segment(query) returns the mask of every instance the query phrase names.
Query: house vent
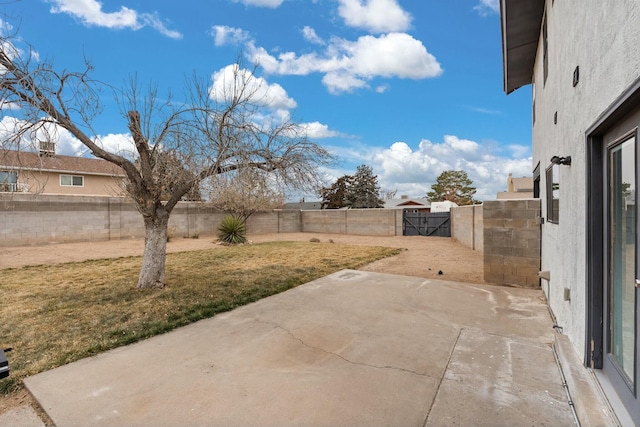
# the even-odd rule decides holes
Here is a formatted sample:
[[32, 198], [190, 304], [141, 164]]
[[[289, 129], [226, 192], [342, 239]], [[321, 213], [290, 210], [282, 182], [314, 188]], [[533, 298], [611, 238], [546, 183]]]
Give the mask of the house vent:
[[404, 200], [405, 200], [409, 198], [408, 195], [401, 195], [401, 199]]
[[54, 156], [55, 154], [55, 144], [54, 142], [46, 141], [40, 141], [39, 144], [39, 155], [42, 156]]

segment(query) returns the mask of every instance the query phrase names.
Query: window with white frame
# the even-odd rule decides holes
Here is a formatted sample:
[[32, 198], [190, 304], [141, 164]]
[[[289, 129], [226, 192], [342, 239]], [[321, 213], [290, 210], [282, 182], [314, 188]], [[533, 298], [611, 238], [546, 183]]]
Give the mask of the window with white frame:
[[17, 191], [18, 174], [14, 171], [4, 171], [0, 170], [0, 192], [13, 192]]
[[82, 176], [70, 175], [62, 175], [61, 173], [60, 178], [60, 185], [63, 186], [74, 186], [83, 187], [84, 185], [84, 177]]

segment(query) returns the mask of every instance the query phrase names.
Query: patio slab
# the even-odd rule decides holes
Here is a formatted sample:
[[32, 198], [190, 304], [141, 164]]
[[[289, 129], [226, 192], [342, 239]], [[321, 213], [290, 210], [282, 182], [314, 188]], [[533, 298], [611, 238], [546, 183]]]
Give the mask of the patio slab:
[[57, 426], [247, 426], [389, 426], [464, 425], [573, 425], [573, 419], [551, 349], [555, 333], [540, 291], [467, 284], [369, 272], [345, 270], [260, 301], [153, 338], [27, 378], [24, 383]]

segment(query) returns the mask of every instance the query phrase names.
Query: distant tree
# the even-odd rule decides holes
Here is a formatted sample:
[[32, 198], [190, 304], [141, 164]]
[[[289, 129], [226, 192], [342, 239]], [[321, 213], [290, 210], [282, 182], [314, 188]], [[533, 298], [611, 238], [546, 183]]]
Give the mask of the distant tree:
[[476, 188], [472, 186], [472, 182], [468, 177], [466, 172], [462, 170], [448, 170], [441, 173], [437, 178], [436, 183], [432, 185], [432, 191], [427, 193], [427, 197], [431, 202], [450, 201], [455, 203], [460, 206], [473, 204], [476, 201], [472, 198], [476, 192]]
[[260, 170], [252, 169], [243, 169], [232, 173], [215, 177], [210, 194], [211, 203], [215, 208], [232, 214], [244, 222], [254, 213], [267, 211], [282, 207], [285, 196], [270, 183], [267, 175]]
[[381, 190], [380, 194], [382, 199], [385, 200], [390, 200], [394, 199], [396, 195], [398, 190], [397, 189], [393, 190], [389, 190], [383, 189], [385, 190]]
[[345, 203], [348, 208], [379, 208], [384, 206], [383, 201], [379, 198], [380, 188], [377, 181], [377, 175], [373, 175], [373, 169], [366, 165], [360, 165], [357, 170], [348, 189]]
[[346, 198], [354, 176], [348, 175], [344, 175], [336, 180], [336, 182], [330, 187], [325, 187], [320, 190], [320, 196], [322, 199], [322, 209], [338, 209], [346, 207]]

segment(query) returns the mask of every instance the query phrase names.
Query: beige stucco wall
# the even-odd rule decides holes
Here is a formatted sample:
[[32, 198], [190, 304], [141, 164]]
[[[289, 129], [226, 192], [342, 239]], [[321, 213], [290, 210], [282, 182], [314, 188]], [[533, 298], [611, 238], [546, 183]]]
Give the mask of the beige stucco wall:
[[[586, 278], [586, 191], [587, 161], [585, 147], [586, 131], [596, 120], [640, 75], [640, 4], [637, 0], [595, 1], [578, 2], [546, 0], [548, 34], [548, 76], [545, 84], [543, 77], [542, 39], [540, 41], [534, 71], [535, 120], [532, 131], [533, 147], [532, 171], [540, 162], [542, 214], [546, 218], [545, 181], [544, 173], [552, 156], [572, 156], [572, 166], [559, 166], [560, 180], [560, 199], [559, 224], [554, 224], [547, 221], [542, 225], [542, 270], [549, 271], [552, 279], [544, 289], [558, 324], [570, 338], [579, 354], [583, 354], [585, 346]], [[573, 71], [579, 66], [580, 83], [573, 87]], [[564, 288], [570, 288], [571, 301], [564, 300]], [[530, 91], [532, 87], [524, 87], [518, 91]]]

